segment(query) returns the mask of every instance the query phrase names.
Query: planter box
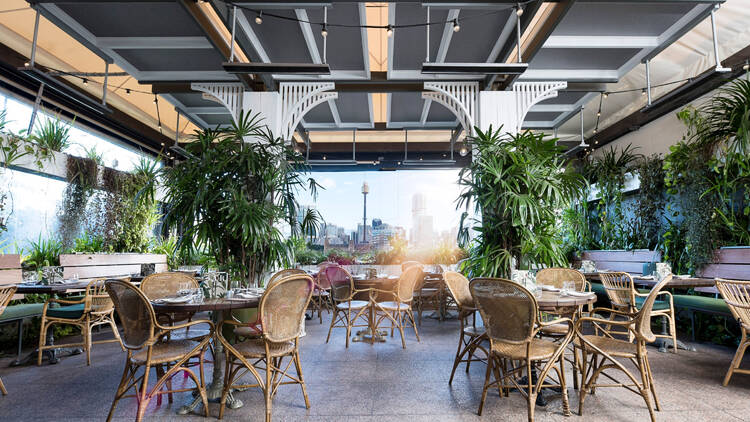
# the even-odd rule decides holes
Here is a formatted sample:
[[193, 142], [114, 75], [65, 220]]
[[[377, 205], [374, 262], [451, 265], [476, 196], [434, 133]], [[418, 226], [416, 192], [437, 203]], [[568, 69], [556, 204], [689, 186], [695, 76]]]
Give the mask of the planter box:
[[163, 254], [117, 253], [115, 254], [64, 254], [60, 255], [60, 265], [63, 266], [63, 278], [70, 278], [76, 273], [81, 280], [90, 280], [95, 278], [128, 276], [134, 274], [141, 274], [142, 264], [154, 264], [154, 272], [163, 272], [168, 270], [167, 260], [167, 256]]

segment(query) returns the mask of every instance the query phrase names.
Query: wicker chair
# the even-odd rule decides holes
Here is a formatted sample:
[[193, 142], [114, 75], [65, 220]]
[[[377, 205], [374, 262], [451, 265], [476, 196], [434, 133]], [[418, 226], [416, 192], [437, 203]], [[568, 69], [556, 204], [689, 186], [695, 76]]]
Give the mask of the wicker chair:
[[[261, 338], [248, 340], [232, 345], [220, 334], [219, 338], [225, 349], [226, 361], [225, 382], [219, 412], [219, 419], [223, 418], [226, 399], [231, 389], [244, 389], [258, 386], [264, 391], [267, 422], [271, 422], [272, 406], [272, 399], [280, 385], [297, 384], [301, 386], [306, 408], [310, 406], [300, 362], [298, 342], [301, 331], [300, 321], [308, 306], [314, 287], [313, 279], [309, 275], [291, 274], [268, 287], [260, 301], [259, 310], [263, 327]], [[234, 384], [249, 371], [256, 378], [257, 384]], [[265, 371], [265, 381], [255, 366], [264, 361]], [[294, 363], [297, 376], [288, 373]], [[284, 366], [283, 361], [286, 356], [289, 360]], [[234, 321], [223, 321], [234, 326]]]
[[334, 309], [326, 341], [327, 344], [330, 339], [331, 332], [333, 328], [346, 328], [346, 346], [348, 349], [352, 328], [357, 327], [368, 327], [370, 324], [356, 324], [357, 320], [364, 316], [364, 312], [368, 310], [369, 302], [360, 300], [354, 300], [354, 295], [361, 292], [366, 292], [370, 289], [360, 290], [356, 290], [352, 276], [347, 270], [337, 265], [331, 265], [324, 268], [325, 276], [330, 284], [330, 289], [331, 299]]
[[[425, 305], [431, 305], [433, 309], [440, 311], [441, 309], [444, 290], [444, 286], [443, 281], [426, 280], [426, 276], [424, 273], [417, 281], [414, 291], [414, 302], [413, 307], [417, 314], [418, 325], [421, 326], [422, 314], [425, 309]], [[420, 263], [420, 267], [424, 267]]]
[[[134, 285], [128, 282], [119, 280], [106, 280], [106, 289], [113, 302], [123, 328], [123, 344], [128, 350], [124, 371], [108, 416], [107, 421], [111, 420], [118, 401], [133, 387], [136, 393], [130, 397], [137, 397], [137, 412], [136, 421], [141, 421], [149, 402], [153, 397], [168, 393], [171, 402], [172, 393], [196, 390], [191, 388], [171, 389], [171, 379], [178, 371], [184, 371], [194, 382], [203, 402], [205, 416], [209, 415], [204, 380], [203, 357], [214, 328], [213, 324], [207, 320], [198, 320], [175, 326], [162, 326], [158, 321], [148, 297]], [[184, 340], [169, 340], [169, 332], [204, 323], [210, 327], [210, 333], [202, 337], [200, 341]], [[200, 378], [186, 365], [191, 358], [197, 358]], [[149, 378], [152, 368], [156, 369], [158, 378], [154, 386], [149, 390]], [[140, 367], [144, 367], [142, 375], [136, 376]]]
[[[561, 387], [564, 414], [569, 416], [569, 405], [565, 382], [563, 353], [574, 334], [572, 321], [567, 317], [547, 322], [540, 322], [538, 306], [534, 295], [520, 285], [510, 280], [486, 278], [475, 278], [469, 283], [474, 302], [482, 317], [490, 340], [490, 354], [488, 361], [484, 386], [478, 412], [481, 416], [488, 389], [495, 384], [501, 396], [511, 387], [515, 388], [524, 395], [527, 401], [528, 420], [533, 422], [536, 399], [542, 388]], [[568, 334], [558, 343], [536, 337], [539, 330], [545, 326], [564, 322], [569, 326]], [[519, 385], [515, 376], [525, 374], [528, 385]], [[507, 369], [508, 361], [523, 362], [519, 367]], [[541, 370], [536, 379], [532, 369], [541, 365]], [[557, 382], [548, 376], [553, 368], [556, 373]], [[495, 380], [491, 381], [490, 373], [494, 375]]]
[[[5, 309], [15, 293], [16, 290], [16, 286], [5, 286], [0, 288], [0, 316], [5, 310]], [[2, 395], [7, 395], [7, 391], [1, 379], [0, 380], [0, 392], [2, 392]], [[19, 325], [23, 322], [19, 321]]]
[[740, 325], [742, 335], [740, 343], [733, 359], [723, 381], [723, 386], [727, 386], [733, 373], [750, 374], [750, 370], [740, 368], [745, 351], [750, 344], [747, 333], [750, 328], [750, 282], [746, 281], [739, 281], [720, 279], [716, 279], [716, 285], [723, 298]]
[[[400, 333], [403, 348], [406, 348], [404, 333], [404, 328], [406, 328], [406, 323], [410, 322], [418, 342], [420, 340], [413, 312], [412, 305], [415, 287], [418, 281], [423, 278], [423, 273], [421, 265], [411, 265], [401, 275], [396, 285], [395, 291], [386, 291], [378, 289], [369, 289], [371, 298], [370, 303], [376, 313], [375, 317], [374, 330], [376, 331], [381, 322], [386, 319], [390, 320], [391, 324], [391, 336], [393, 336], [394, 329], [398, 329]], [[373, 297], [378, 293], [389, 294], [394, 297], [395, 301], [376, 302]]]
[[[600, 274], [600, 278], [612, 305], [613, 309], [633, 314], [642, 308], [646, 298], [649, 294], [641, 293], [635, 289], [634, 281], [629, 273], [623, 272], [609, 272]], [[675, 313], [672, 294], [667, 291], [662, 291], [659, 295], [664, 297], [664, 299], [656, 300], [653, 306], [652, 316], [660, 316], [667, 319], [669, 328], [669, 334], [654, 334], [659, 338], [666, 338], [672, 340], [673, 352], [677, 354], [676, 323]], [[633, 337], [632, 331], [627, 331], [628, 339], [632, 341]], [[609, 313], [612, 319], [616, 318], [616, 313]]]
[[[469, 286], [469, 280], [461, 274], [456, 272], [448, 271], [443, 274], [446, 285], [458, 308], [458, 318], [460, 322], [460, 333], [458, 347], [455, 358], [449, 381], [449, 386], [452, 382], [456, 369], [460, 363], [466, 362], [466, 372], [468, 373], [471, 362], [479, 361], [486, 362], [486, 360], [473, 357], [476, 349], [482, 350], [486, 357], [489, 353], [481, 344], [483, 341], [488, 339], [484, 328], [477, 328], [475, 324], [476, 320], [475, 316], [476, 310]], [[467, 320], [471, 315], [472, 319], [472, 325], [467, 325]], [[468, 354], [467, 358], [463, 357]]]
[[[119, 342], [123, 351], [125, 350], [113, 317], [114, 311], [114, 305], [105, 291], [104, 279], [97, 279], [88, 283], [84, 298], [77, 300], [69, 300], [53, 298], [47, 299], [43, 308], [37, 359], [37, 364], [41, 366], [43, 351], [62, 347], [81, 346], [86, 352], [87, 365], [91, 364], [90, 350], [93, 344], [113, 342]], [[82, 343], [47, 345], [47, 331], [53, 324], [66, 324], [80, 327], [82, 339]], [[92, 341], [92, 328], [106, 324], [110, 326], [115, 338], [106, 340]], [[60, 304], [65, 306], [52, 307], [51, 304]]]
[[[177, 295], [182, 285], [187, 285], [189, 289], [196, 289], [200, 287], [198, 281], [190, 274], [182, 272], [163, 272], [149, 275], [145, 277], [141, 283], [140, 288], [147, 297], [151, 300], [159, 299]], [[195, 312], [185, 312], [183, 313], [158, 313], [157, 315], [163, 323], [172, 324], [185, 321], [190, 321]]]
[[325, 275], [325, 271], [321, 271], [314, 279], [315, 285], [311, 302], [312, 311], [313, 311], [312, 315], [314, 318], [314, 312], [318, 310], [319, 320], [322, 325], [322, 311], [324, 310], [331, 314], [332, 308], [330, 293], [330, 283], [328, 279]]
[[[655, 420], [651, 397], [652, 395], [657, 410], [661, 410], [654, 386], [653, 377], [647, 355], [646, 344], [655, 341], [656, 337], [651, 330], [651, 320], [654, 304], [661, 291], [672, 279], [671, 275], [658, 283], [649, 294], [638, 312], [634, 313], [603, 308], [594, 308], [594, 314], [601, 312], [613, 312], [625, 320], [616, 320], [593, 317], [582, 317], [576, 322], [577, 345], [582, 351], [582, 374], [583, 380], [579, 396], [579, 414], [583, 415], [583, 404], [587, 392], [594, 392], [596, 387], [611, 386], [621, 386], [640, 395], [645, 401], [652, 422]], [[597, 327], [604, 325], [613, 325], [630, 331], [635, 339], [635, 344], [627, 340], [617, 339], [608, 334], [607, 330], [597, 330], [605, 335], [585, 335], [582, 328], [585, 323], [590, 323]], [[617, 380], [604, 371], [610, 369], [618, 369], [624, 373], [631, 383], [626, 384]], [[617, 358], [630, 361], [639, 371], [639, 376], [634, 376]], [[603, 375], [615, 383], [611, 384], [596, 385], [599, 375]], [[591, 355], [591, 360], [587, 363], [587, 355]]]

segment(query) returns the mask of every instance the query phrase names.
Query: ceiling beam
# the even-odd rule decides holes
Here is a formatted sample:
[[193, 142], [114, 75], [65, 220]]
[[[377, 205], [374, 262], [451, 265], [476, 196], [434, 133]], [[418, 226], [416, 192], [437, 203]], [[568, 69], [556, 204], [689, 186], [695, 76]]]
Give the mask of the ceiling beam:
[[211, 49], [214, 47], [207, 38], [200, 36], [194, 37], [189, 37], [97, 37], [95, 42], [98, 47], [110, 49]]
[[[437, 54], [433, 62], [436, 63], [444, 63], [454, 32], [452, 23], [451, 22], [459, 18], [460, 9], [450, 9], [447, 16], [447, 20], [444, 26]], [[432, 100], [426, 98], [423, 102], [423, 108], [421, 114], [420, 121], [423, 125], [427, 120], [432, 101]]]
[[620, 77], [618, 70], [596, 69], [529, 69], [519, 77], [520, 80], [529, 81], [539, 80], [543, 81], [552, 80], [557, 80], [579, 82], [616, 83]]
[[550, 36], [543, 45], [542, 48], [556, 48], [577, 49], [584, 48], [588, 49], [597, 48], [620, 49], [631, 49], [654, 48], [660, 46], [660, 41], [659, 37], [653, 36]]

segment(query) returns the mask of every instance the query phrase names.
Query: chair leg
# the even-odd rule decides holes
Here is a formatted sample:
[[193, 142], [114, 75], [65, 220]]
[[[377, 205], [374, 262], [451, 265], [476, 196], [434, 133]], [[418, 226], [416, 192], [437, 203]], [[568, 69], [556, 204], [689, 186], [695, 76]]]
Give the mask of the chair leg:
[[587, 355], [585, 345], [581, 344], [581, 380], [579, 392], [579, 416], [583, 416], [583, 409], [584, 401], [587, 390], [589, 383], [586, 379], [587, 373]]
[[46, 335], [49, 323], [48, 325], [45, 317], [43, 315], [40, 330], [40, 334], [38, 350], [37, 365], [41, 366], [42, 363], [43, 351], [44, 346], [46, 346]]
[[[565, 416], [570, 416], [570, 407], [565, 377], [564, 368], [565, 364], [564, 351], [559, 358], [559, 364], [560, 368], [559, 375], [560, 386], [562, 393], [563, 411]], [[540, 380], [539, 383], [542, 384], [544, 380]], [[541, 389], [538, 390], [541, 391]]]
[[295, 349], [293, 357], [296, 369], [302, 390], [305, 402], [306, 408], [308, 409], [310, 408], [310, 404], [302, 372], [298, 349], [297, 351]]
[[398, 327], [400, 334], [402, 343], [402, 347], [405, 349], [406, 347], [405, 342], [404, 331], [403, 312], [399, 311], [398, 313], [397, 311], [397, 317]]
[[641, 381], [642, 385], [640, 391], [648, 409], [651, 421], [655, 422], [655, 418], [653, 406], [651, 402], [651, 398], [650, 381], [647, 374], [646, 369], [646, 365], [644, 361], [644, 357], [640, 356], [638, 359], [638, 365], [641, 377]]
[[480, 416], [482, 415], [483, 408], [485, 400], [486, 400], [487, 392], [490, 382], [490, 376], [493, 367], [495, 363], [494, 358], [491, 354], [487, 360], [487, 366], [485, 376], [485, 380], [478, 410], [477, 414]]
[[727, 386], [732, 376], [734, 371], [740, 367], [743, 358], [748, 345], [750, 345], [747, 338], [747, 334], [746, 330], [742, 327], [741, 332], [742, 334], [740, 343], [734, 357], [733, 358], [729, 368], [724, 378], [722, 385]]
[[335, 323], [335, 322], [338, 317], [339, 312], [338, 311], [334, 311], [332, 316], [331, 323], [329, 327], [328, 336], [327, 334], [326, 343], [328, 343], [329, 342], [332, 329], [334, 327]]
[[123, 344], [118, 330], [113, 318], [110, 316], [111, 317], [107, 320], [112, 330], [114, 336], [118, 341], [118, 342], [121, 347], [122, 351], [125, 351], [125, 348]]
[[85, 325], [81, 327], [83, 332], [85, 332], [84, 337], [84, 346], [86, 353], [87, 362], [87, 366], [91, 366], [91, 358], [90, 353], [91, 355], [92, 337], [92, 328], [89, 320], [87, 319], [84, 323]]
[[112, 404], [107, 418], [107, 422], [109, 422], [112, 417], [117, 404], [123, 394], [126, 387], [130, 380], [131, 369], [129, 362], [130, 356], [128, 356], [128, 361], [126, 361], [125, 367], [123, 373], [120, 383], [117, 389], [115, 397]]
[[413, 328], [414, 329], [416, 338], [418, 342], [421, 342], [418, 331], [417, 324], [416, 324], [413, 312], [410, 308], [409, 310], [408, 308], [407, 313], [411, 321]]
[[1, 391], [3, 396], [7, 395], [7, 391], [1, 379], [0, 380], [0, 393]]
[[[449, 385], [451, 385], [454, 377], [455, 372], [460, 362], [460, 358], [462, 350], [464, 343], [463, 320], [461, 326], [461, 330], [459, 338], [458, 348], [455, 357], [453, 366], [449, 380]], [[467, 364], [468, 366], [468, 361]]]
[[264, 394], [265, 396], [265, 406], [266, 422], [271, 422], [271, 392], [273, 389], [272, 383], [271, 385], [273, 368], [272, 367], [272, 359], [267, 356], [266, 359], [266, 381]]
[[[537, 395], [537, 390], [533, 384], [532, 368], [531, 361], [527, 360], [526, 362], [528, 390], [527, 391], [527, 407], [528, 421], [533, 422]], [[540, 383], [544, 380], [537, 380], [537, 383]]]
[[661, 407], [657, 395], [653, 379], [653, 375], [647, 355], [645, 355], [644, 360], [646, 367], [646, 369], [649, 380], [650, 389], [654, 400], [654, 404], [657, 411], [661, 411]]
[[136, 418], [136, 422], [142, 422], [143, 418], [150, 396], [148, 393], [148, 380], [150, 372], [150, 367], [147, 363], [144, 367], [145, 372], [144, 372], [141, 390], [140, 393], [140, 399], [138, 402], [138, 406]]
[[676, 334], [676, 317], [674, 309], [671, 309], [669, 318], [670, 330], [672, 336], [673, 346], [673, 353], [677, 354], [678, 346]]

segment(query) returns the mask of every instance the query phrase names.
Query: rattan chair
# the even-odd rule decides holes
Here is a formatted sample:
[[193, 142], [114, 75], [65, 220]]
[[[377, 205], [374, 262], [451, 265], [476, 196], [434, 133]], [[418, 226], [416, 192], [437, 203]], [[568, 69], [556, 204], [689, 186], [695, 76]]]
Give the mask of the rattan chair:
[[[4, 286], [0, 288], [0, 316], [5, 310], [5, 309], [15, 293], [16, 289], [16, 286]], [[1, 379], [0, 380], [0, 392], [2, 392], [2, 395], [7, 395], [7, 391]], [[19, 321], [19, 324], [22, 324], [22, 321]]]
[[[507, 394], [508, 388], [515, 388], [524, 395], [527, 401], [528, 420], [533, 422], [536, 399], [542, 388], [561, 387], [564, 415], [569, 415], [569, 405], [565, 382], [563, 353], [574, 334], [572, 321], [568, 318], [561, 318], [547, 322], [540, 321], [538, 306], [534, 295], [522, 286], [510, 280], [487, 278], [476, 278], [471, 281], [470, 287], [474, 302], [482, 317], [490, 340], [490, 355], [488, 359], [484, 386], [478, 412], [481, 416], [488, 389], [493, 385], [497, 386], [500, 395]], [[569, 328], [568, 334], [559, 343], [537, 337], [539, 330], [545, 326], [563, 322], [568, 324]], [[516, 375], [526, 375], [527, 385], [519, 385]], [[523, 363], [517, 367], [508, 369], [507, 364], [514, 361]], [[537, 378], [531, 369], [541, 367]], [[556, 380], [549, 376], [553, 368], [557, 376]], [[495, 379], [491, 382], [491, 373]]]
[[[452, 382], [456, 369], [460, 363], [466, 362], [466, 372], [468, 373], [471, 362], [477, 361], [486, 363], [486, 359], [477, 358], [473, 355], [477, 349], [483, 350], [485, 356], [489, 355], [487, 349], [481, 345], [482, 341], [487, 340], [486, 330], [482, 327], [476, 327], [476, 320], [475, 316], [476, 310], [469, 286], [469, 280], [461, 274], [456, 272], [448, 271], [443, 274], [445, 283], [458, 308], [458, 317], [460, 324], [460, 331], [458, 347], [455, 358], [449, 381], [449, 386]], [[472, 316], [472, 323], [468, 326], [467, 319]]]
[[[182, 286], [187, 285], [189, 289], [196, 289], [200, 287], [198, 281], [190, 274], [182, 272], [163, 272], [149, 275], [144, 278], [140, 286], [141, 291], [151, 300], [160, 299], [177, 295]], [[173, 324], [185, 321], [190, 321], [195, 312], [184, 312], [182, 313], [158, 313], [157, 315], [163, 323]]]
[[330, 283], [325, 275], [325, 271], [321, 271], [314, 279], [315, 285], [311, 302], [312, 314], [313, 318], [316, 310], [317, 310], [319, 317], [319, 321], [322, 325], [322, 311], [324, 310], [328, 313], [332, 313], [332, 306], [330, 292]]
[[[655, 341], [656, 337], [651, 330], [651, 318], [654, 304], [661, 291], [672, 279], [671, 274], [658, 283], [649, 294], [638, 312], [632, 313], [604, 308], [594, 308], [593, 313], [613, 312], [625, 320], [616, 320], [593, 317], [581, 317], [576, 324], [577, 343], [582, 352], [582, 384], [579, 395], [579, 414], [583, 415], [583, 404], [587, 392], [593, 392], [598, 387], [623, 387], [640, 395], [645, 401], [652, 422], [655, 421], [651, 395], [657, 410], [661, 410], [654, 386], [653, 377], [647, 355], [646, 344]], [[613, 338], [606, 330], [596, 330], [604, 335], [585, 335], [582, 327], [586, 322], [598, 327], [605, 325], [613, 325], [629, 331], [635, 339], [635, 344], [627, 340]], [[609, 369], [618, 369], [624, 373], [631, 383], [624, 383], [614, 378], [605, 371]], [[619, 359], [629, 361], [639, 370], [639, 378], [633, 375]], [[601, 374], [614, 383], [608, 384], [595, 384]], [[591, 360], [587, 363], [587, 355], [591, 355]]]
[[[417, 327], [413, 312], [412, 305], [415, 287], [418, 281], [423, 277], [423, 273], [421, 265], [411, 265], [401, 275], [396, 285], [395, 291], [387, 291], [379, 289], [370, 288], [370, 306], [372, 306], [375, 312], [375, 322], [373, 327], [376, 333], [381, 322], [387, 319], [391, 321], [391, 336], [393, 336], [394, 329], [398, 329], [400, 334], [403, 348], [406, 348], [404, 330], [409, 322], [414, 330], [417, 341], [420, 341]], [[389, 301], [379, 302], [373, 299], [378, 293], [389, 294], [393, 296], [395, 300]]]
[[[47, 299], [43, 308], [37, 359], [37, 364], [41, 366], [43, 353], [46, 350], [64, 347], [80, 346], [86, 351], [87, 366], [91, 364], [90, 350], [93, 344], [113, 342], [119, 342], [124, 352], [125, 349], [122, 344], [118, 330], [113, 318], [114, 310], [114, 305], [105, 291], [104, 279], [97, 279], [88, 283], [84, 298], [77, 300], [70, 300], [54, 298]], [[77, 326], [81, 329], [82, 343], [77, 343], [47, 345], [47, 330], [55, 324], [64, 324]], [[105, 324], [110, 326], [115, 338], [106, 340], [92, 341], [92, 328]], [[52, 304], [59, 304], [64, 306], [53, 307]]]
[[326, 267], [320, 271], [325, 271], [325, 276], [330, 284], [330, 296], [334, 308], [326, 343], [330, 340], [331, 332], [333, 328], [346, 328], [346, 347], [348, 347], [353, 327], [368, 327], [370, 323], [356, 324], [359, 319], [363, 317], [369, 306], [369, 302], [361, 300], [354, 300], [355, 294], [362, 292], [368, 292], [370, 289], [356, 290], [352, 276], [347, 270], [337, 265], [331, 265]]
[[[421, 327], [422, 314], [425, 309], [425, 305], [431, 305], [431, 307], [440, 313], [441, 309], [444, 289], [442, 280], [438, 281], [430, 280], [429, 282], [426, 278], [426, 274], [424, 274], [418, 278], [414, 291], [414, 301], [413, 308], [417, 314], [417, 322]], [[419, 267], [424, 268], [421, 263]]]
[[[308, 306], [314, 287], [313, 279], [309, 275], [291, 274], [268, 287], [260, 301], [259, 308], [262, 324], [262, 337], [258, 339], [251, 339], [232, 345], [222, 335], [218, 336], [225, 349], [226, 363], [225, 380], [218, 418], [222, 418], [229, 390], [259, 387], [264, 391], [267, 422], [271, 422], [272, 406], [272, 399], [280, 385], [297, 384], [301, 386], [306, 408], [310, 406], [300, 362], [298, 342], [301, 331], [300, 321]], [[249, 372], [255, 377], [257, 384], [234, 384]], [[262, 362], [264, 366], [259, 369], [265, 369], [265, 377], [260, 376], [257, 366]], [[293, 363], [298, 376], [288, 373]], [[235, 321], [223, 321], [234, 326]], [[283, 361], [287, 356], [289, 360], [284, 366]]]
[[[105, 283], [107, 292], [111, 298], [123, 327], [123, 344], [128, 350], [124, 371], [108, 416], [107, 421], [111, 420], [118, 401], [124, 397], [137, 397], [137, 407], [136, 421], [141, 421], [152, 397], [168, 393], [171, 402], [172, 393], [190, 391], [197, 389], [203, 402], [205, 414], [208, 417], [208, 407], [204, 379], [203, 357], [214, 328], [209, 320], [198, 320], [174, 326], [162, 326], [158, 320], [148, 297], [134, 285], [128, 282], [119, 280], [107, 280]], [[169, 340], [169, 332], [205, 323], [210, 328], [209, 333], [198, 341], [188, 340]], [[196, 388], [171, 389], [171, 379], [178, 371], [183, 371], [196, 383]], [[191, 358], [197, 358], [200, 378], [186, 365]], [[158, 380], [149, 391], [149, 379], [152, 368], [157, 369]], [[136, 394], [129, 396], [125, 395], [132, 387]], [[140, 367], [143, 367], [142, 375], [136, 376]]]
[[[608, 272], [600, 274], [600, 278], [612, 305], [613, 309], [630, 313], [636, 313], [643, 305], [650, 293], [640, 293], [635, 287], [634, 282], [630, 274], [625, 272]], [[656, 300], [653, 306], [652, 317], [660, 316], [667, 319], [669, 332], [668, 334], [654, 334], [659, 338], [666, 338], [672, 340], [673, 352], [677, 354], [676, 322], [673, 298], [672, 294], [667, 291], [662, 291], [659, 295], [665, 297], [660, 300]], [[631, 330], [627, 333], [629, 341], [633, 339], [633, 334]], [[616, 313], [610, 313], [612, 320], [616, 317]]]
[[727, 386], [733, 373], [750, 374], [750, 370], [740, 368], [745, 351], [750, 344], [747, 333], [750, 328], [750, 282], [746, 281], [738, 281], [722, 279], [716, 279], [716, 286], [739, 324], [741, 329], [741, 339], [737, 350], [723, 381], [723, 386]]

